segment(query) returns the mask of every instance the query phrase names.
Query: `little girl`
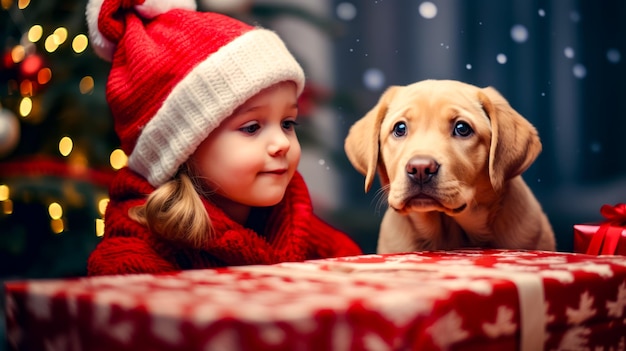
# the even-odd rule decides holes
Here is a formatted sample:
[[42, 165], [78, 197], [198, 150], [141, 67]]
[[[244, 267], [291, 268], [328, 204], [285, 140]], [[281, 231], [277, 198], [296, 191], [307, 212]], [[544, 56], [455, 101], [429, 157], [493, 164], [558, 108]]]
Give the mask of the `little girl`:
[[251, 26], [219, 14], [196, 12], [194, 0], [90, 0], [87, 6], [87, 19], [92, 44], [97, 54], [113, 63], [105, 91], [122, 147], [129, 157], [128, 167], [119, 170], [110, 186], [110, 201], [105, 214], [105, 235], [88, 260], [89, 275], [136, 273], [151, 273], [225, 266], [274, 263], [360, 254], [361, 250], [348, 236], [325, 223], [314, 214], [306, 185], [297, 170], [301, 150], [294, 129], [298, 112], [297, 99], [304, 87], [304, 73], [278, 36], [271, 31]]

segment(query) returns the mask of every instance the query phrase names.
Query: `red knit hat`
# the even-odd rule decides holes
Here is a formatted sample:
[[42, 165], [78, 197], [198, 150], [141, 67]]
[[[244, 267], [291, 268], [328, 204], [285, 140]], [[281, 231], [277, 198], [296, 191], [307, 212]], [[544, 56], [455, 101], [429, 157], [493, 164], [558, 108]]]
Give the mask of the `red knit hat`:
[[89, 0], [86, 13], [91, 43], [98, 55], [113, 63], [106, 88], [107, 99], [115, 122], [115, 129], [121, 141], [122, 148], [129, 157], [128, 167], [142, 175], [155, 187], [169, 180], [208, 135], [214, 129], [239, 106], [263, 89], [281, 81], [296, 82], [298, 95], [303, 91], [305, 78], [303, 71], [279, 37], [272, 31], [252, 26], [216, 13], [197, 12], [195, 0]]

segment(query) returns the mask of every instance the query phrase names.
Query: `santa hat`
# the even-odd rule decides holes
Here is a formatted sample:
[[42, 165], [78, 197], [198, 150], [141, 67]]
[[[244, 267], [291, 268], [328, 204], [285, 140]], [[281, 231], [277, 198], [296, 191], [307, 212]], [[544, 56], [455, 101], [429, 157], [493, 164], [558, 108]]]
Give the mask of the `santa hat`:
[[124, 151], [129, 156], [128, 167], [142, 175], [155, 187], [169, 180], [208, 135], [214, 129], [239, 106], [263, 89], [282, 81], [295, 81], [298, 95], [303, 91], [305, 78], [303, 71], [275, 32], [249, 25], [217, 13], [197, 12], [195, 0], [88, 0], [86, 14], [91, 43], [96, 53], [112, 64], [106, 88], [107, 99], [115, 122], [115, 129]]

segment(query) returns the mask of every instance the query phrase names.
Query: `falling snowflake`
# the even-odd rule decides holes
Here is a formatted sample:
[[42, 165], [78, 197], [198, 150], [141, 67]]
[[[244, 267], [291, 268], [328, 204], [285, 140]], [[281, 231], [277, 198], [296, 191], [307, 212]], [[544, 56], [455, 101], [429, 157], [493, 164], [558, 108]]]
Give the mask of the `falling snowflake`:
[[592, 308], [593, 306], [594, 299], [587, 290], [581, 294], [578, 309], [573, 309], [569, 307], [566, 310], [566, 314], [568, 318], [568, 323], [575, 325], [580, 325], [586, 320], [592, 317], [596, 314], [596, 309]]
[[425, 1], [420, 4], [419, 8], [419, 12], [422, 17], [426, 19], [431, 19], [435, 17], [436, 17], [438, 11], [437, 6], [433, 3], [429, 1]]
[[501, 53], [499, 53], [496, 57], [496, 61], [501, 64], [505, 64], [507, 61], [507, 56], [505, 54]]
[[336, 10], [337, 17], [345, 21], [349, 21], [355, 18], [357, 14], [357, 10], [354, 4], [347, 2], [342, 2], [337, 5]]
[[511, 29], [510, 34], [513, 40], [518, 43], [523, 43], [527, 41], [529, 36], [528, 30], [527, 29], [524, 25], [518, 24], [514, 25]]

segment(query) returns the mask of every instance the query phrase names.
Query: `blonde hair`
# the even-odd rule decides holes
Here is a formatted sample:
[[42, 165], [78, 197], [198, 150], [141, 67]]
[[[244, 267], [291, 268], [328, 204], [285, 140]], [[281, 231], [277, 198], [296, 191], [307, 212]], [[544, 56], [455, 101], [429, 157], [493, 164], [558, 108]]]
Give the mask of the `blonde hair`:
[[147, 198], [145, 204], [131, 208], [129, 212], [130, 218], [141, 224], [146, 225], [152, 233], [164, 239], [174, 242], [189, 245], [195, 248], [201, 248], [212, 237], [213, 229], [210, 219], [201, 199], [202, 186], [198, 184], [195, 176], [188, 174], [192, 171], [188, 165], [184, 165], [174, 178], [155, 189]]

